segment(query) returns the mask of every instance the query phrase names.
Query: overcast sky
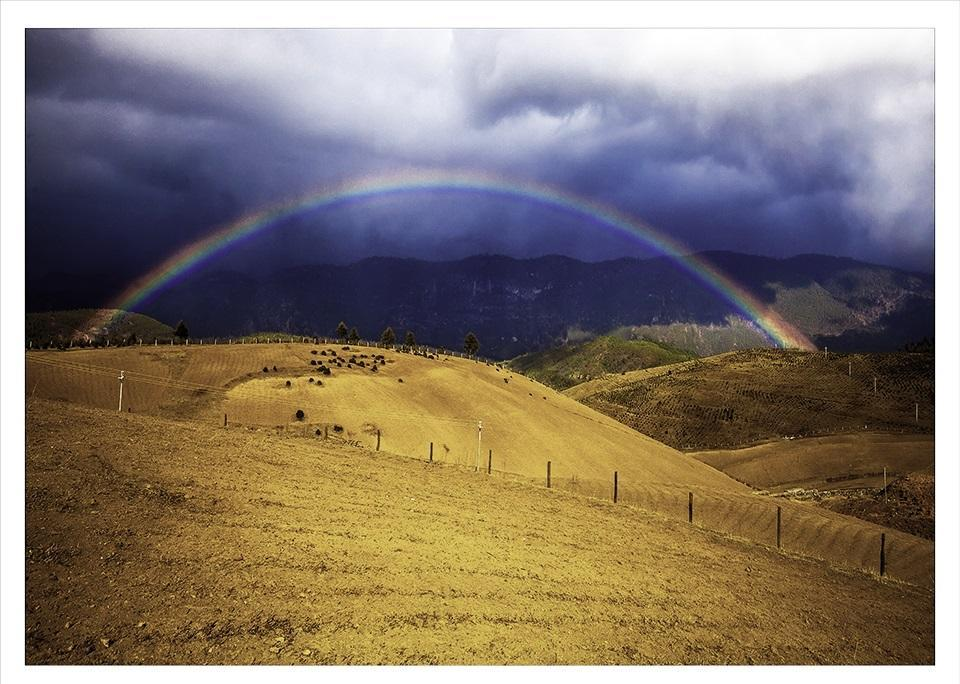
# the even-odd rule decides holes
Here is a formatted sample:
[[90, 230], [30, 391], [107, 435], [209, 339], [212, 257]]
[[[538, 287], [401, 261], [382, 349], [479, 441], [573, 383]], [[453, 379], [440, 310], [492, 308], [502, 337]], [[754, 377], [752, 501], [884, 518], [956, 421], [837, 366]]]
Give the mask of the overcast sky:
[[[933, 271], [934, 64], [932, 30], [468, 30], [176, 30], [28, 30], [26, 38], [27, 276], [57, 271], [138, 275], [170, 252], [251, 211], [358, 176], [421, 169], [475, 170], [556, 187], [633, 215], [696, 250], [722, 249], [777, 256], [819, 252], [927, 271]], [[517, 200], [442, 193], [416, 193], [301, 214], [217, 262], [217, 268], [248, 268], [312, 262], [347, 262], [375, 254], [454, 259], [483, 251], [523, 256], [558, 253], [591, 260], [646, 254], [641, 244], [569, 215]]]

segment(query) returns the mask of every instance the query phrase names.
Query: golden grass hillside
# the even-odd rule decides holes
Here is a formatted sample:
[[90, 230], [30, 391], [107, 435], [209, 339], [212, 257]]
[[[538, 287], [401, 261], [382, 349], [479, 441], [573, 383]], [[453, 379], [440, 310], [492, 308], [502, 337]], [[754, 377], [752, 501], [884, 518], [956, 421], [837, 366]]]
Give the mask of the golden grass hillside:
[[839, 354], [769, 349], [740, 351], [584, 383], [564, 393], [658, 440], [682, 450], [699, 450], [740, 448], [779, 438], [794, 438], [854, 432], [881, 432], [907, 434], [932, 434], [934, 429], [934, 360], [933, 353]]
[[[222, 424], [224, 413], [231, 424], [267, 427], [301, 435], [331, 435], [374, 449], [379, 431], [382, 450], [425, 459], [432, 441], [436, 461], [474, 466], [478, 458], [477, 420], [484, 421], [479, 462], [484, 469], [491, 449], [494, 469], [543, 478], [549, 459], [554, 479], [610, 479], [616, 469], [626, 481], [670, 484], [728, 491], [746, 491], [745, 487], [725, 475], [532, 380], [492, 365], [451, 357], [430, 358], [374, 348], [286, 343], [276, 344], [157, 346], [27, 353], [27, 397], [58, 399], [103, 408], [117, 408], [119, 370], [125, 370], [124, 407], [134, 413], [199, 420], [211, 425]], [[372, 356], [383, 354], [385, 363], [372, 372]], [[312, 362], [323, 362], [332, 372], [324, 376]], [[297, 409], [305, 412], [302, 422], [294, 418]], [[363, 366], [347, 362], [354, 356]]]
[[621, 505], [438, 464], [265, 429], [178, 420], [41, 399], [38, 391], [27, 403], [26, 504], [26, 663], [587, 663], [934, 663], [934, 607], [932, 591], [833, 566], [710, 532], [681, 520]]

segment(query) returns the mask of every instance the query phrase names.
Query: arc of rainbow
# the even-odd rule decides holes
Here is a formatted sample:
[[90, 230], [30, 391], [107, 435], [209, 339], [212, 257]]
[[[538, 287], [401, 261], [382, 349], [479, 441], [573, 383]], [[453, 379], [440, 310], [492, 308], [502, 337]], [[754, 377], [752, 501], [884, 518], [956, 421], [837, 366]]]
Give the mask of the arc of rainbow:
[[[276, 224], [285, 218], [304, 211], [383, 196], [431, 191], [458, 191], [503, 196], [534, 202], [576, 214], [636, 237], [656, 251], [670, 258], [726, 300], [753, 322], [778, 346], [811, 350], [816, 349], [809, 338], [703, 257], [691, 254], [682, 243], [657, 231], [652, 227], [613, 208], [553, 187], [527, 181], [519, 182], [477, 173], [433, 172], [416, 171], [395, 175], [370, 177], [353, 180], [323, 191], [294, 199], [249, 214], [184, 247], [129, 285], [110, 307], [122, 311], [131, 311], [165, 286], [230, 247]], [[122, 312], [98, 317], [89, 323], [91, 327], [101, 328]]]

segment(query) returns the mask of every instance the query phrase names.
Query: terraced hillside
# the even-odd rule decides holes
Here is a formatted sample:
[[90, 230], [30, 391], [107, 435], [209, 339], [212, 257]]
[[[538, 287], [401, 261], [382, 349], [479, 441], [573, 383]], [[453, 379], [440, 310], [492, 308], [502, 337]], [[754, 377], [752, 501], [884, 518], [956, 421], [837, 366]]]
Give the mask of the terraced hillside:
[[737, 448], [773, 439], [855, 432], [884, 432], [910, 434], [932, 434], [934, 409], [934, 359], [932, 354], [908, 353], [842, 355], [781, 350], [752, 350], [736, 352], [600, 379], [566, 390], [567, 394], [641, 432], [678, 449], [693, 450]]
[[[339, 439], [317, 440], [291, 433], [164, 418], [32, 397], [27, 403], [26, 504], [26, 662], [79, 664], [412, 663], [934, 663], [934, 604], [931, 590], [799, 557], [785, 543], [783, 551], [708, 531], [682, 518], [473, 472], [468, 469], [353, 447]], [[820, 512], [820, 532], [809, 536], [846, 545], [827, 512]], [[721, 515], [738, 493], [704, 503], [704, 515]], [[786, 503], [785, 531], [803, 529], [793, 517], [809, 506]], [[894, 533], [891, 559], [910, 555]], [[762, 516], [733, 514], [745, 524]]]
[[[319, 438], [335, 436], [362, 446], [403, 454], [426, 458], [432, 442], [435, 461], [485, 467], [492, 449], [492, 469], [541, 478], [550, 460], [555, 477], [608, 479], [615, 470], [635, 482], [675, 484], [743, 492], [746, 487], [723, 474], [534, 381], [501, 368], [454, 357], [435, 358], [366, 347], [285, 343], [167, 346], [27, 353], [27, 397], [58, 399], [104, 408], [118, 407], [119, 371], [124, 370], [124, 410], [222, 425], [225, 413], [229, 423]], [[483, 421], [482, 439], [478, 441], [478, 419]]]

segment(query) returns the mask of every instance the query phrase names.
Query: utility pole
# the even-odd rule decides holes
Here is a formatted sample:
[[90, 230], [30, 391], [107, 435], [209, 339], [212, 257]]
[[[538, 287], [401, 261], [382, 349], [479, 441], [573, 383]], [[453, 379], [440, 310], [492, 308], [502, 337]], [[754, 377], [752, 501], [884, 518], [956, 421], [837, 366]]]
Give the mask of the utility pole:
[[124, 377], [124, 372], [122, 369], [118, 378], [119, 382], [119, 395], [118, 412], [122, 412], [123, 385]]
[[478, 440], [476, 456], [475, 467], [475, 472], [479, 472], [479, 463], [481, 446], [482, 438], [482, 420], [478, 420]]

